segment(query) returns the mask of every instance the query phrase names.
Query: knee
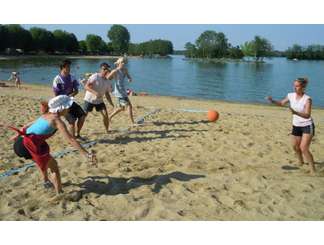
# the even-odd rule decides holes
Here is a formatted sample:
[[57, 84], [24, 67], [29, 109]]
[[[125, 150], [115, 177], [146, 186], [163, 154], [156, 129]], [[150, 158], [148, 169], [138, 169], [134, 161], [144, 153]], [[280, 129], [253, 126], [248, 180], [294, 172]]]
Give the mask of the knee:
[[54, 173], [58, 171], [58, 166], [57, 161], [53, 158], [52, 158], [49, 163], [48, 166], [48, 167], [52, 173]]
[[298, 153], [301, 152], [301, 149], [299, 145], [293, 145], [293, 147], [294, 151]]
[[308, 146], [300, 146], [300, 149], [303, 154], [306, 153], [310, 152], [309, 151], [309, 150]]

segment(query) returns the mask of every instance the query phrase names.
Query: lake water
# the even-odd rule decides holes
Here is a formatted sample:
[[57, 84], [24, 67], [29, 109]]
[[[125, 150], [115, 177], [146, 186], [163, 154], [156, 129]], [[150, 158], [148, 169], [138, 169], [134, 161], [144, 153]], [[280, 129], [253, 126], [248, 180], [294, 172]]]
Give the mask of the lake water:
[[[133, 58], [129, 59], [128, 68], [133, 79], [133, 83], [129, 84], [130, 88], [136, 91], [143, 91], [153, 94], [160, 95], [183, 96], [192, 98], [207, 99], [216, 99], [241, 102], [250, 102], [265, 103], [264, 96], [271, 95], [275, 98], [281, 98], [293, 90], [292, 86], [292, 82], [295, 77], [307, 76], [310, 81], [307, 92], [313, 99], [314, 105], [318, 107], [324, 107], [324, 61], [290, 61], [283, 58], [266, 59], [266, 63], [259, 64], [243, 62], [239, 63], [226, 63], [212, 64], [202, 63], [185, 60], [183, 56], [173, 56], [169, 59], [147, 59]], [[51, 85], [54, 76], [58, 73], [58, 69], [57, 65], [60, 59], [52, 58], [35, 58], [31, 59], [26, 59], [6, 61], [0, 60], [0, 80], [7, 80], [12, 71], [20, 71], [22, 80], [26, 82], [47, 84]], [[72, 73], [78, 77], [87, 72], [94, 72], [98, 69], [100, 62], [107, 61], [112, 64], [114, 60], [92, 59], [81, 59], [73, 59]]]

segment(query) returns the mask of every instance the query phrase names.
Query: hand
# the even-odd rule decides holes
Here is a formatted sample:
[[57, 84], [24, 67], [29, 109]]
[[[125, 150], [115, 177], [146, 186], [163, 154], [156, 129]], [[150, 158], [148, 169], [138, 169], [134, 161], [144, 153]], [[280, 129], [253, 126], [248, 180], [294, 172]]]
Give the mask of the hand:
[[267, 96], [266, 98], [265, 96], [265, 99], [272, 103], [273, 102], [273, 98], [271, 96]]
[[92, 153], [88, 153], [87, 156], [88, 160], [90, 161], [92, 166], [98, 167], [97, 162], [96, 154], [92, 151], [90, 152]]
[[9, 140], [14, 141], [16, 141], [19, 136], [19, 134], [16, 134], [16, 135], [10, 138]]
[[132, 78], [129, 78], [128, 81], [130, 84], [132, 82]]

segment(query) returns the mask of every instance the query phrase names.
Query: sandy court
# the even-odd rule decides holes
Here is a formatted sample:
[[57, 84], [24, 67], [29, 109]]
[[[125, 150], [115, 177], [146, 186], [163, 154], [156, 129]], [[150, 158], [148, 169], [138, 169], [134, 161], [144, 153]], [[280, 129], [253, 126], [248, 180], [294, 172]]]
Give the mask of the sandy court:
[[[7, 220], [323, 220], [324, 196], [324, 110], [314, 109], [313, 114], [316, 127], [316, 136], [311, 148], [316, 162], [317, 176], [308, 175], [308, 166], [298, 167], [290, 144], [291, 116], [287, 109], [270, 106], [233, 103], [214, 101], [201, 101], [170, 97], [140, 96], [131, 98], [137, 118], [158, 109], [159, 111], [145, 118], [143, 125], [135, 128], [129, 128], [130, 121], [125, 113], [116, 116], [112, 122], [110, 135], [105, 133], [100, 114], [92, 112], [87, 119], [82, 134], [89, 142], [94, 140], [98, 143], [91, 148], [96, 151], [99, 162], [99, 168], [90, 167], [80, 154], [72, 153], [58, 159], [65, 191], [64, 195], [56, 197], [53, 191], [44, 189], [36, 168], [31, 168], [24, 172], [0, 180], [0, 220]], [[29, 85], [24, 89], [0, 88], [0, 122], [9, 122], [19, 127], [39, 116], [39, 99], [51, 97], [51, 91], [49, 87]], [[15, 156], [8, 138], [12, 136], [13, 132], [0, 130], [0, 173], [14, 167], [22, 166], [29, 162]], [[220, 117], [216, 123], [207, 123], [205, 113], [181, 112], [180, 108], [206, 110], [213, 108], [219, 111]], [[70, 147], [58, 133], [49, 142], [52, 152], [58, 152]], [[76, 97], [80, 103], [83, 97], [83, 92]]]

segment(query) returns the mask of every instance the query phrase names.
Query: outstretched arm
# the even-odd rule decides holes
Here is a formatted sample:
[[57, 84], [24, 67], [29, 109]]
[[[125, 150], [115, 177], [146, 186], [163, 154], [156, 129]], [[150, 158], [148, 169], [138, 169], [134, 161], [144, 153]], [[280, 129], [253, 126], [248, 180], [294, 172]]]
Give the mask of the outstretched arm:
[[71, 135], [67, 129], [67, 128], [63, 121], [59, 118], [58, 117], [55, 121], [56, 126], [59, 131], [63, 136], [74, 148], [78, 150], [87, 158], [92, 161], [93, 164], [95, 164], [95, 155], [92, 153], [90, 153], [82, 147], [76, 139]]
[[286, 97], [283, 99], [279, 101], [273, 100], [271, 96], [269, 96], [265, 98], [269, 101], [269, 102], [278, 106], [282, 106], [286, 105], [289, 101], [288, 97]]
[[116, 69], [113, 70], [108, 74], [106, 78], [110, 80], [112, 80], [114, 77], [116, 73]]

